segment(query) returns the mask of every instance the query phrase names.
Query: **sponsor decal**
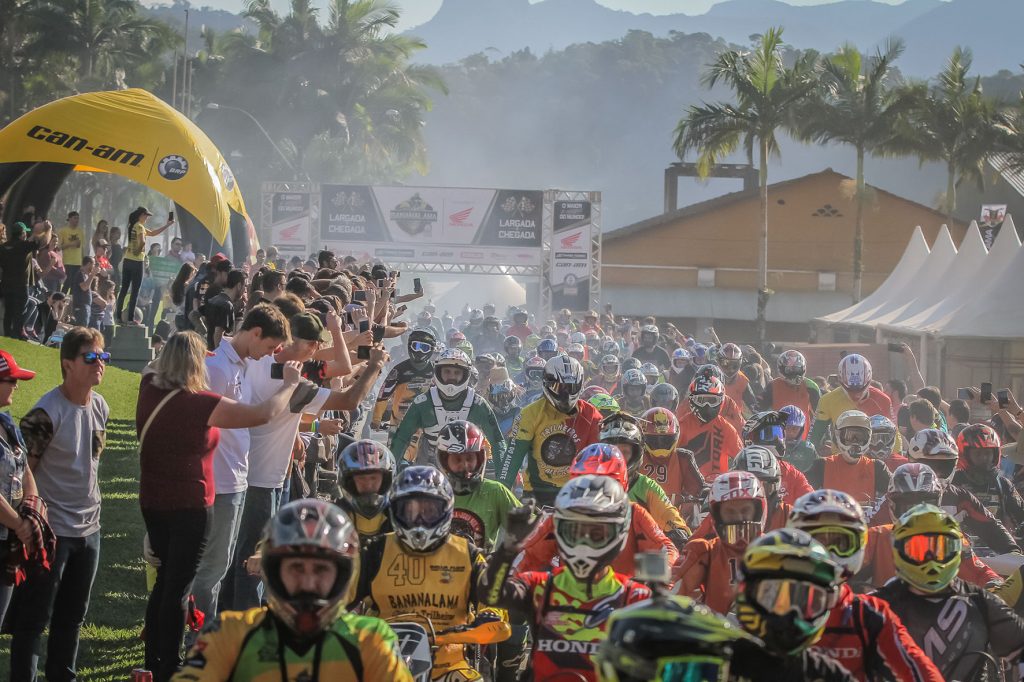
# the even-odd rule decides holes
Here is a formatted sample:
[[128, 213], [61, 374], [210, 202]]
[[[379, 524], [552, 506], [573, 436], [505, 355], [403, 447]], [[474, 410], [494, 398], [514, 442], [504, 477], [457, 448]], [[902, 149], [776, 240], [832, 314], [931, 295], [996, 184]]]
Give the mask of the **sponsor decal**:
[[225, 187], [228, 191], [232, 191], [235, 186], [235, 177], [225, 161], [221, 161], [219, 170], [221, 178]]
[[92, 144], [88, 139], [69, 133], [54, 130], [40, 125], [35, 125], [26, 133], [28, 137], [76, 151], [86, 151], [95, 157], [109, 161], [137, 167], [145, 158], [144, 154], [103, 144]]
[[188, 161], [183, 157], [179, 155], [167, 155], [160, 160], [157, 167], [158, 173], [165, 179], [172, 181], [178, 180], [184, 177], [187, 173], [189, 169]]
[[590, 656], [596, 655], [599, 652], [600, 642], [587, 642], [558, 639], [539, 639], [537, 642], [537, 652], [580, 654]]
[[469, 222], [470, 213], [471, 214], [474, 207], [469, 207], [467, 208], [448, 215], [448, 225], [452, 227], [473, 227], [472, 223]]
[[408, 199], [396, 205], [390, 212], [389, 216], [391, 220], [410, 236], [422, 235], [427, 236], [431, 235], [433, 224], [438, 220], [438, 214], [431, 204], [422, 199], [419, 193], [415, 193]]

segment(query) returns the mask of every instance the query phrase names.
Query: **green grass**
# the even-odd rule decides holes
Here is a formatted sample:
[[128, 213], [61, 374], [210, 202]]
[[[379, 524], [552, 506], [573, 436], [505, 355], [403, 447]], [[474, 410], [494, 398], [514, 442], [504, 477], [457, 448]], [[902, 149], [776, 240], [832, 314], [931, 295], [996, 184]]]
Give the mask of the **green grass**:
[[[139, 374], [108, 366], [98, 391], [107, 401], [111, 409], [106, 446], [100, 465], [102, 504], [102, 535], [100, 565], [94, 585], [78, 658], [80, 680], [121, 682], [129, 677], [130, 670], [143, 664], [143, 646], [139, 638], [147, 597], [142, 549], [144, 526], [138, 503], [138, 467], [134, 419], [139, 380]], [[61, 382], [57, 350], [1, 338], [0, 347], [12, 353], [19, 366], [38, 372], [33, 381], [19, 382], [10, 411], [16, 420], [31, 408], [40, 396]], [[9, 636], [0, 639], [0, 680], [9, 679]]]

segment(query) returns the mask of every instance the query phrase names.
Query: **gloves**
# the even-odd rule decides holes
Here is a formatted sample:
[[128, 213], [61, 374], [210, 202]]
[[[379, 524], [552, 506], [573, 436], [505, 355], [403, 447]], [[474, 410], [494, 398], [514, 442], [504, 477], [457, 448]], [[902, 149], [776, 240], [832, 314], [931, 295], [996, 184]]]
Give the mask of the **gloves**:
[[531, 498], [526, 498], [523, 505], [509, 510], [505, 528], [504, 547], [510, 551], [517, 552], [521, 550], [522, 543], [528, 538], [533, 531], [539, 519], [536, 510], [535, 501]]

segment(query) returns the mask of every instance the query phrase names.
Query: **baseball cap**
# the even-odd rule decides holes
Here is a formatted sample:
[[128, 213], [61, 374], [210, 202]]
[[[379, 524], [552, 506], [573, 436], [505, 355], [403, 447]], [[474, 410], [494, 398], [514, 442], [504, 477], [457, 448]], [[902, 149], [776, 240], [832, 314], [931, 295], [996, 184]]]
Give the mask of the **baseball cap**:
[[16, 363], [12, 355], [6, 351], [0, 350], [0, 380], [10, 379], [19, 380], [30, 380], [34, 378], [35, 372], [20, 368]]
[[150, 216], [154, 215], [147, 208], [140, 206], [135, 210], [141, 214], [149, 215]]
[[301, 313], [291, 318], [290, 325], [292, 336], [298, 339], [308, 341], [329, 341], [331, 337], [318, 317], [311, 313]]

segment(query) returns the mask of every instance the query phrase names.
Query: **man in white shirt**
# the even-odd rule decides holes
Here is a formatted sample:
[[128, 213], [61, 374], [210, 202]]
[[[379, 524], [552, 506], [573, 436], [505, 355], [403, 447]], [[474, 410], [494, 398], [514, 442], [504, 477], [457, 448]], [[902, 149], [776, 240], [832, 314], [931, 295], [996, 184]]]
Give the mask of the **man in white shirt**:
[[[318, 387], [310, 381], [301, 382], [292, 399], [290, 408], [264, 425], [250, 429], [248, 484], [233, 560], [220, 596], [221, 610], [244, 610], [260, 605], [257, 590], [259, 579], [247, 574], [243, 562], [252, 554], [267, 522], [275, 514], [280, 503], [302, 414], [315, 415], [325, 410], [353, 410], [366, 397], [390, 357], [382, 348], [375, 347], [370, 350], [369, 361], [355, 382], [347, 390], [337, 391]], [[292, 361], [307, 362], [313, 358], [328, 335], [318, 317], [310, 313], [301, 313], [290, 318], [291, 342], [277, 353], [249, 363], [245, 375], [251, 389], [250, 402], [258, 403], [277, 391], [280, 379], [271, 378], [272, 364]]]
[[[220, 441], [214, 456], [215, 496], [212, 523], [193, 585], [196, 606], [210, 619], [217, 618], [220, 584], [228, 571], [236, 542], [246, 490], [250, 441], [249, 429], [221, 429]], [[238, 332], [232, 336], [223, 336], [216, 350], [206, 361], [210, 390], [243, 403], [252, 403], [250, 386], [246, 376], [248, 361], [260, 361], [289, 340], [289, 324], [283, 314], [275, 306], [260, 304], [252, 308], [246, 315]]]

